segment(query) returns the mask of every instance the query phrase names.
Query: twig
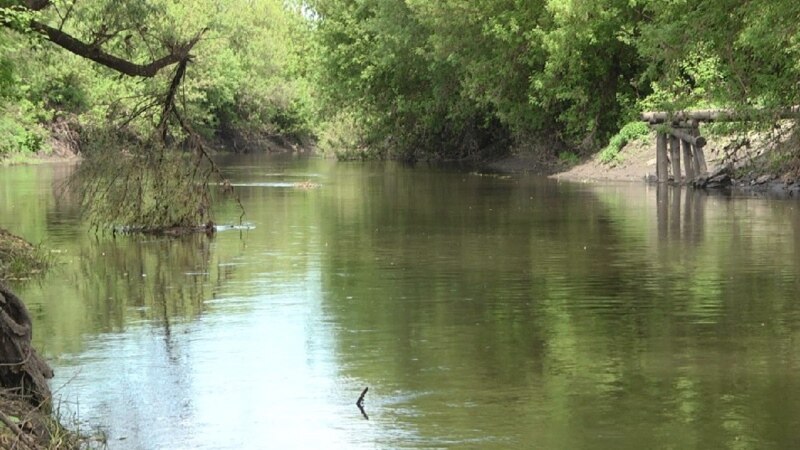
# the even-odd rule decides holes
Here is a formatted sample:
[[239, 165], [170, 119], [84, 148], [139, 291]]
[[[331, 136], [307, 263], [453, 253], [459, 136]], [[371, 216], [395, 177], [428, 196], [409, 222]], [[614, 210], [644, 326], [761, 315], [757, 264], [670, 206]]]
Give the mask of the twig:
[[356, 403], [356, 405], [359, 409], [361, 413], [366, 420], [370, 420], [363, 406], [364, 398], [369, 388], [365, 387], [358, 399]]
[[18, 443], [21, 444], [21, 448], [26, 449], [32, 448], [33, 442], [30, 441], [31, 438], [24, 433], [6, 414], [0, 411], [0, 421], [4, 424], [11, 430], [12, 430], [18, 439]]
[[[192, 128], [189, 124], [184, 121], [177, 109], [174, 108], [170, 111], [177, 120], [182, 129], [192, 137], [194, 142], [194, 147], [198, 153], [200, 159], [205, 159], [208, 163], [210, 168], [208, 174], [215, 174], [225, 187], [226, 180], [223, 176], [221, 171], [216, 163], [209, 153], [203, 140]], [[234, 195], [234, 198], [241, 212], [239, 219], [241, 225], [246, 212], [238, 192], [231, 185], [230, 190]], [[208, 177], [206, 176], [206, 184]]]
[[362, 407], [363, 405], [364, 400], [365, 396], [367, 393], [369, 388], [367, 387], [365, 387], [358, 399], [356, 403], [357, 406]]

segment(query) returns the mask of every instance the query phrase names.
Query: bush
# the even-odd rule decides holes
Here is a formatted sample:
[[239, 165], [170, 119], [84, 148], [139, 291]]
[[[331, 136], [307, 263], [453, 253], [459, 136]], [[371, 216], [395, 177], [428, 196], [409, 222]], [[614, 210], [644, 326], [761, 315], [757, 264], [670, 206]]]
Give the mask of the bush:
[[627, 143], [635, 139], [645, 136], [649, 133], [649, 125], [640, 121], [635, 121], [627, 124], [614, 136], [610, 140], [609, 144], [600, 153], [600, 160], [602, 163], [609, 164], [619, 160], [619, 152]]
[[579, 162], [579, 158], [575, 153], [569, 152], [564, 151], [564, 152], [559, 153], [558, 157], [560, 161], [561, 161], [571, 166], [575, 165]]
[[381, 157], [379, 150], [372, 149], [367, 145], [363, 128], [353, 113], [344, 112], [340, 112], [327, 122], [323, 124], [319, 139], [318, 149], [324, 156], [334, 156], [341, 161], [352, 160], [373, 159]]
[[14, 115], [0, 110], [0, 144], [0, 157], [8, 156], [13, 153], [31, 153], [43, 150], [45, 140], [47, 135], [45, 130], [39, 125], [35, 123], [25, 123], [28, 121], [20, 120]]
[[11, 279], [16, 279], [25, 278], [37, 273], [41, 273], [50, 263], [49, 256], [41, 247], [32, 245], [23, 239], [10, 233], [0, 227], [0, 281]]

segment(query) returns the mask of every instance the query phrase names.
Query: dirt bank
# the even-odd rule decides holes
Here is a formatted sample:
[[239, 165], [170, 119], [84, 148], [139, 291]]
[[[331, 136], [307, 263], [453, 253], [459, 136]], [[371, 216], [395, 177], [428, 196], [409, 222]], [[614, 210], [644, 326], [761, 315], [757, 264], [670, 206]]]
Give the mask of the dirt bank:
[[[655, 174], [656, 165], [655, 150], [655, 133], [651, 133], [647, 136], [628, 143], [621, 149], [618, 159], [614, 162], [609, 164], [601, 162], [599, 153], [582, 159], [578, 162], [573, 164], [555, 157], [534, 156], [527, 154], [522, 150], [515, 155], [505, 159], [492, 163], [490, 167], [495, 170], [512, 173], [525, 173], [549, 176], [556, 179], [585, 182], [602, 181], [634, 181], [641, 182], [646, 180], [648, 176]], [[706, 158], [710, 170], [720, 164], [721, 147], [710, 142], [706, 149]]]
[[31, 346], [32, 322], [24, 304], [4, 283], [9, 280], [18, 281], [28, 279], [40, 273], [48, 266], [48, 259], [39, 248], [0, 227], [0, 449], [42, 450], [47, 449], [76, 449], [90, 442], [65, 429], [51, 410], [49, 399], [50, 392], [46, 379], [52, 376], [52, 371]]
[[[800, 194], [800, 137], [791, 123], [782, 123], [768, 131], [741, 133], [722, 135], [703, 132], [709, 142], [704, 149], [709, 173], [725, 173], [730, 179], [728, 188], [735, 191], [757, 194], [762, 193], [796, 195]], [[628, 143], [622, 148], [616, 161], [609, 164], [601, 161], [598, 153], [572, 164], [553, 156], [548, 157], [538, 156], [520, 151], [516, 155], [491, 163], [489, 169], [509, 173], [527, 173], [548, 176], [555, 179], [583, 182], [614, 181], [643, 182], [653, 179], [656, 171], [655, 132]]]

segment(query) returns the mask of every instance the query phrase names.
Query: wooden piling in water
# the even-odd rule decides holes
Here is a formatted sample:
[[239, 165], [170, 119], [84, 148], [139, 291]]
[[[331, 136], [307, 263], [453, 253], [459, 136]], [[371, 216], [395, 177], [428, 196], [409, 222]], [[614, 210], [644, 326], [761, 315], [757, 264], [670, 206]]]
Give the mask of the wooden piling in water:
[[693, 161], [692, 147], [691, 143], [685, 140], [681, 139], [681, 144], [683, 153], [683, 157], [685, 173], [686, 178], [685, 179], [687, 183], [691, 182], [695, 179], [694, 160]]
[[673, 134], [670, 135], [670, 155], [672, 170], [673, 181], [680, 184], [681, 178], [681, 173], [680, 140]]
[[[800, 119], [800, 105], [792, 107], [774, 110], [756, 110], [745, 111], [723, 110], [706, 110], [663, 112], [644, 112], [639, 119], [648, 123], [652, 126], [673, 127], [665, 132], [657, 132], [656, 146], [657, 164], [656, 170], [658, 182], [663, 183], [670, 180], [670, 165], [673, 181], [681, 182], [680, 164], [681, 153], [683, 153], [685, 176], [686, 183], [708, 176], [708, 169], [704, 152], [706, 141], [700, 134], [699, 127], [700, 122], [727, 121], [745, 121], [762, 120], [766, 118], [777, 119]], [[667, 140], [667, 133], [670, 137], [668, 145]], [[667, 149], [669, 145], [669, 154]]]
[[[705, 144], [705, 139], [701, 142], [697, 142], [693, 147], [695, 162], [696, 171], [698, 177], [707, 175], [708, 171], [704, 154], [703, 148]], [[693, 127], [691, 132], [694, 137], [700, 138], [699, 128]]]
[[668, 177], [667, 148], [667, 135], [663, 132], [658, 131], [657, 134], [656, 144], [657, 168], [657, 180], [660, 184], [666, 182]]

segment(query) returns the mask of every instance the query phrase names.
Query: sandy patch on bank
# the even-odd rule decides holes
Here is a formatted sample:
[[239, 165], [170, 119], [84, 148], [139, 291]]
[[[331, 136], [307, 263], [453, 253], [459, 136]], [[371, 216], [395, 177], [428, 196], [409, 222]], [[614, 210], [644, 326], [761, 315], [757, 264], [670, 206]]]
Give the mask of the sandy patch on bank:
[[[498, 161], [489, 166], [493, 170], [510, 173], [525, 173], [548, 176], [555, 179], [585, 182], [600, 181], [620, 181], [643, 182], [656, 174], [656, 143], [655, 131], [646, 136], [630, 142], [621, 149], [617, 160], [611, 163], [604, 163], [600, 161], [599, 153], [583, 159], [579, 163], [571, 165], [556, 158], [523, 153]], [[709, 142], [703, 149], [709, 173], [713, 173], [723, 166], [728, 165], [737, 171], [738, 175], [747, 180], [764, 175], [765, 171], [773, 171], [773, 179], [781, 178], [781, 170], [787, 168], [771, 167], [763, 162], [774, 158], [776, 152], [786, 152], [792, 127], [785, 127], [776, 134], [754, 133], [726, 136], [718, 136], [703, 134]], [[553, 152], [539, 152], [540, 155]]]
[[[651, 131], [647, 136], [630, 142], [622, 148], [616, 161], [612, 163], [601, 163], [598, 153], [580, 163], [552, 176], [553, 178], [577, 181], [644, 181], [656, 175], [656, 138], [655, 133]], [[709, 142], [704, 149], [705, 157], [709, 172], [714, 172], [723, 162], [724, 156], [731, 143], [732, 139], [728, 138], [719, 139], [709, 138]]]

